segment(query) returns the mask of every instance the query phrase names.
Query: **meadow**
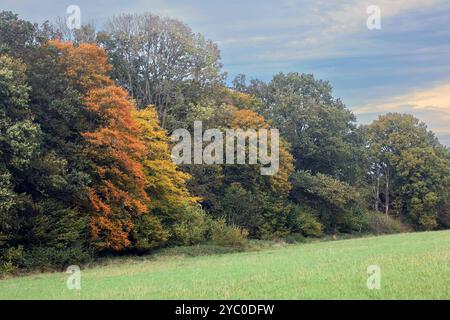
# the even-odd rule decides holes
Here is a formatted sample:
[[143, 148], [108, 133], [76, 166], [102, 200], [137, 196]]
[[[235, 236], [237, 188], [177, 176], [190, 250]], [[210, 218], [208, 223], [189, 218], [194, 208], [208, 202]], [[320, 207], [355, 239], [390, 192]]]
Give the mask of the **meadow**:
[[[66, 284], [68, 275], [62, 272], [37, 274], [0, 280], [0, 299], [448, 299], [450, 274], [449, 267], [450, 231], [410, 233], [332, 241], [285, 245], [257, 251], [190, 257], [184, 255], [113, 259], [107, 263], [82, 269], [80, 290], [68, 290]], [[369, 290], [367, 286], [367, 267], [375, 264], [381, 269], [381, 288]]]

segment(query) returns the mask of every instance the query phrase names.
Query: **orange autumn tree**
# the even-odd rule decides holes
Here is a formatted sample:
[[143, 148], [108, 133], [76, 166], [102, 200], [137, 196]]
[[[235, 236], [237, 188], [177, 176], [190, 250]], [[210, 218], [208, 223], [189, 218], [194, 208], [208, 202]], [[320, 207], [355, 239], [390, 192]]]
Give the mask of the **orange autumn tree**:
[[74, 84], [82, 93], [86, 94], [89, 90], [114, 84], [114, 82], [109, 78], [108, 73], [112, 70], [112, 66], [108, 62], [108, 57], [105, 51], [101, 48], [94, 44], [82, 43], [75, 47], [71, 42], [62, 42], [58, 40], [50, 40], [47, 45], [52, 48], [55, 48], [59, 54], [59, 63], [65, 68], [67, 76], [71, 79]]
[[109, 86], [102, 88], [90, 90], [86, 98], [86, 106], [97, 114], [106, 124], [94, 132], [84, 133], [87, 143], [86, 154], [91, 161], [94, 174], [94, 181], [88, 192], [89, 201], [92, 206], [90, 225], [91, 236], [96, 246], [102, 249], [108, 249], [121, 250], [131, 245], [130, 234], [134, 227], [134, 222], [139, 216], [148, 212], [148, 206], [149, 199], [145, 191], [146, 181], [141, 160], [147, 153], [146, 146], [140, 138], [140, 130], [132, 115], [134, 107], [125, 90], [116, 86]]
[[[58, 52], [58, 58], [60, 63], [65, 69], [74, 86], [84, 95], [83, 104], [94, 116], [92, 120], [93, 126], [90, 132], [81, 133], [85, 140], [85, 155], [90, 164], [91, 183], [87, 189], [87, 199], [86, 212], [89, 218], [89, 227], [92, 244], [99, 250], [108, 249], [121, 250], [135, 246], [139, 240], [136, 238], [137, 230], [149, 237], [152, 244], [163, 242], [166, 237], [162, 226], [158, 219], [149, 216], [149, 207], [150, 200], [145, 189], [147, 183], [142, 162], [148, 153], [146, 146], [141, 137], [141, 130], [133, 115], [135, 106], [125, 90], [114, 85], [108, 74], [112, 67], [107, 63], [107, 56], [104, 50], [93, 44], [82, 44], [76, 46], [58, 41], [50, 41], [48, 45], [55, 48]], [[140, 226], [143, 220], [146, 225]]]

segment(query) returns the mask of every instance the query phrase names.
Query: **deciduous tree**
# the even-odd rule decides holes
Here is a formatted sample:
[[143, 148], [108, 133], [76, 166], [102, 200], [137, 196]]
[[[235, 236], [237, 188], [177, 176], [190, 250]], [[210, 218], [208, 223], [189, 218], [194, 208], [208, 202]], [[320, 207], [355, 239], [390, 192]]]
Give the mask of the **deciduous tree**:
[[125, 90], [115, 86], [108, 86], [100, 89], [91, 89], [85, 99], [86, 107], [98, 114], [103, 124], [100, 128], [93, 132], [88, 132], [83, 134], [87, 141], [86, 154], [91, 161], [91, 166], [93, 174], [92, 182], [88, 189], [88, 196], [90, 205], [87, 209], [90, 215], [90, 230], [94, 243], [101, 249], [108, 249], [121, 250], [131, 245], [129, 236], [134, 227], [134, 222], [139, 216], [148, 212], [147, 205], [150, 199], [145, 191], [146, 182], [142, 160], [147, 154], [147, 149], [140, 137], [140, 129], [133, 117], [134, 106]]

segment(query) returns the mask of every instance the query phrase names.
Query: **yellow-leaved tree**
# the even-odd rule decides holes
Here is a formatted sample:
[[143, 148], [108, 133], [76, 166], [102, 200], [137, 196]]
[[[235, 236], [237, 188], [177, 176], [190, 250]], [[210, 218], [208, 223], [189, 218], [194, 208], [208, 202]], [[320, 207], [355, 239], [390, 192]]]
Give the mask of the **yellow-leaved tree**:
[[178, 218], [178, 214], [182, 208], [195, 204], [198, 200], [198, 198], [191, 196], [186, 185], [191, 175], [179, 170], [171, 158], [170, 141], [167, 132], [160, 125], [157, 113], [154, 107], [151, 106], [134, 112], [134, 116], [140, 127], [142, 139], [147, 147], [147, 154], [143, 161], [144, 170], [146, 181], [146, 191], [150, 199], [150, 208], [151, 212], [161, 219], [167, 225], [173, 224]]

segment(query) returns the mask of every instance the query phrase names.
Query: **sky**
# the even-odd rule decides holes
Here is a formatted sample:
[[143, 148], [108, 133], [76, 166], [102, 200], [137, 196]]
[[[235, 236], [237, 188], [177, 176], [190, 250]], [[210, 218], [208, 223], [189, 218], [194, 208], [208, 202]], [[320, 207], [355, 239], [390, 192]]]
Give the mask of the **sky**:
[[[40, 23], [46, 20], [54, 21], [58, 17], [67, 17], [66, 9], [70, 5], [78, 5], [81, 10], [82, 23], [94, 23], [98, 29], [111, 16], [122, 13], [150, 12], [179, 19], [186, 23], [196, 32], [201, 33], [218, 44], [221, 50], [222, 61], [230, 83], [236, 74], [243, 73], [250, 79], [256, 78], [268, 81], [278, 72], [289, 72], [312, 73], [319, 79], [328, 80], [334, 88], [334, 96], [340, 98], [356, 114], [359, 123], [367, 123], [388, 112], [412, 113], [427, 124], [445, 145], [450, 146], [450, 0], [276, 0], [71, 0], [0, 0], [0, 10], [10, 10], [19, 14], [21, 18]], [[381, 29], [369, 30], [366, 23], [372, 12], [367, 13], [367, 8], [370, 4], [380, 7]]]

